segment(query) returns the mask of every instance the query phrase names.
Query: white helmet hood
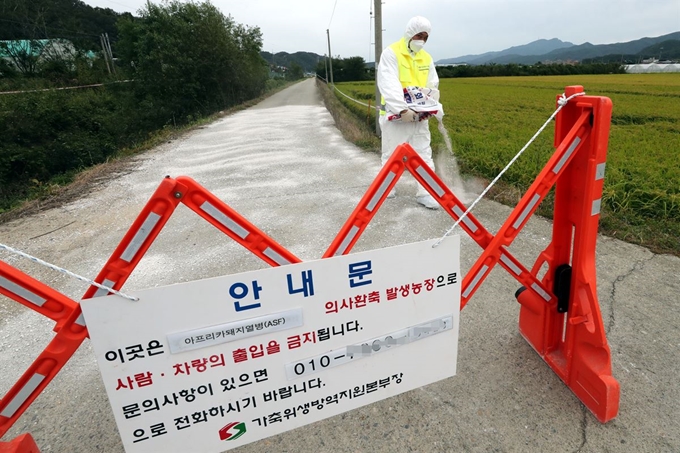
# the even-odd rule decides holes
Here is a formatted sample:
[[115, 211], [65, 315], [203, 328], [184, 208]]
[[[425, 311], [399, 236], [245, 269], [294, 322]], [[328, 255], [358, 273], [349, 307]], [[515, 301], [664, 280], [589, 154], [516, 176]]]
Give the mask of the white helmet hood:
[[431, 28], [431, 24], [429, 20], [421, 16], [415, 16], [409, 20], [406, 29], [404, 36], [407, 43], [412, 39], [414, 35], [423, 32], [430, 34]]

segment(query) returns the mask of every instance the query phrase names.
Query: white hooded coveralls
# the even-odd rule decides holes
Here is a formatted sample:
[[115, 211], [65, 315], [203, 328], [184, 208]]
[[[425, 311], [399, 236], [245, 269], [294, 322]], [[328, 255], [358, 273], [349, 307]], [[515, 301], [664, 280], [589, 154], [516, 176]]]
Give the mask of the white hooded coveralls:
[[[435, 170], [430, 143], [431, 139], [428, 121], [411, 122], [387, 121], [387, 117], [392, 114], [397, 114], [409, 107], [404, 99], [402, 82], [399, 77], [399, 60], [391, 45], [382, 52], [378, 68], [377, 81], [379, 90], [384, 99], [385, 105], [385, 114], [381, 115], [379, 121], [382, 134], [381, 158], [383, 166], [397, 146], [405, 142], [410, 144], [431, 169]], [[423, 32], [430, 33], [431, 27], [430, 23], [427, 19], [418, 16], [413, 18], [408, 22], [404, 36], [405, 43], [407, 46], [414, 35]], [[430, 57], [430, 67], [427, 77], [426, 88], [438, 88], [439, 79], [432, 59]], [[427, 191], [419, 184], [417, 196], [428, 195]], [[414, 55], [411, 51], [407, 60], [412, 64]], [[426, 52], [421, 49], [419, 53]]]

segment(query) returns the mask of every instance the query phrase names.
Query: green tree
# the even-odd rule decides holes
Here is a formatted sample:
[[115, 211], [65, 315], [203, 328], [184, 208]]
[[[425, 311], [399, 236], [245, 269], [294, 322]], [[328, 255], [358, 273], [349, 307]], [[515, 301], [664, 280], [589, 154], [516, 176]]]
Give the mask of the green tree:
[[298, 80], [303, 78], [304, 76], [303, 68], [297, 63], [293, 62], [290, 67], [288, 72], [286, 74], [286, 78], [289, 80]]
[[367, 79], [365, 60], [360, 56], [356, 56], [344, 60], [343, 68], [344, 72], [343, 76], [345, 81], [361, 81]]
[[148, 3], [138, 19], [123, 18], [119, 24], [120, 40], [117, 47], [122, 63], [136, 80], [137, 95], [148, 108], [157, 112], [164, 121], [183, 121], [197, 114], [207, 114], [258, 96], [263, 92], [268, 75], [267, 64], [260, 55], [262, 44], [260, 29], [256, 27], [251, 28], [234, 23], [232, 16], [225, 16], [214, 6], [208, 2], [200, 3], [182, 3], [177, 0], [158, 5]]
[[233, 77], [233, 82], [230, 82], [233, 96], [227, 100], [226, 106], [234, 105], [261, 95], [265, 89], [269, 74], [268, 64], [261, 55], [262, 43], [262, 34], [259, 27], [250, 27], [239, 24], [234, 24], [230, 16], [229, 20], [232, 24], [231, 33], [236, 43], [236, 54], [232, 56], [233, 65], [228, 76]]
[[44, 47], [44, 42], [37, 40], [24, 40], [22, 41], [8, 41], [0, 42], [0, 55], [4, 55], [13, 65], [18, 71], [27, 76], [34, 76], [38, 71], [38, 64], [40, 55]]

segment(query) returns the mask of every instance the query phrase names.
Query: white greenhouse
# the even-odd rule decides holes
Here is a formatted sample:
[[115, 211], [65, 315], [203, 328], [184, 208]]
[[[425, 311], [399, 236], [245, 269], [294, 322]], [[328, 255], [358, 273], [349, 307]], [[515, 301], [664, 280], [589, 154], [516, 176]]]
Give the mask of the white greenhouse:
[[671, 73], [680, 72], [680, 63], [650, 63], [648, 64], [642, 64], [626, 65], [625, 69], [627, 73], [633, 73], [637, 74], [646, 73]]

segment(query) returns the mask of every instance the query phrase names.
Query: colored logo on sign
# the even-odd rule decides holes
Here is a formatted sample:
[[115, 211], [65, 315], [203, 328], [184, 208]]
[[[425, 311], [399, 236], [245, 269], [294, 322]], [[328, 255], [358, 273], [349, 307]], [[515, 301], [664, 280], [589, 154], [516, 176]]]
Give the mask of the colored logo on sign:
[[246, 433], [246, 426], [244, 422], [232, 422], [219, 430], [219, 435], [221, 440], [225, 440], [230, 441], [237, 439]]

